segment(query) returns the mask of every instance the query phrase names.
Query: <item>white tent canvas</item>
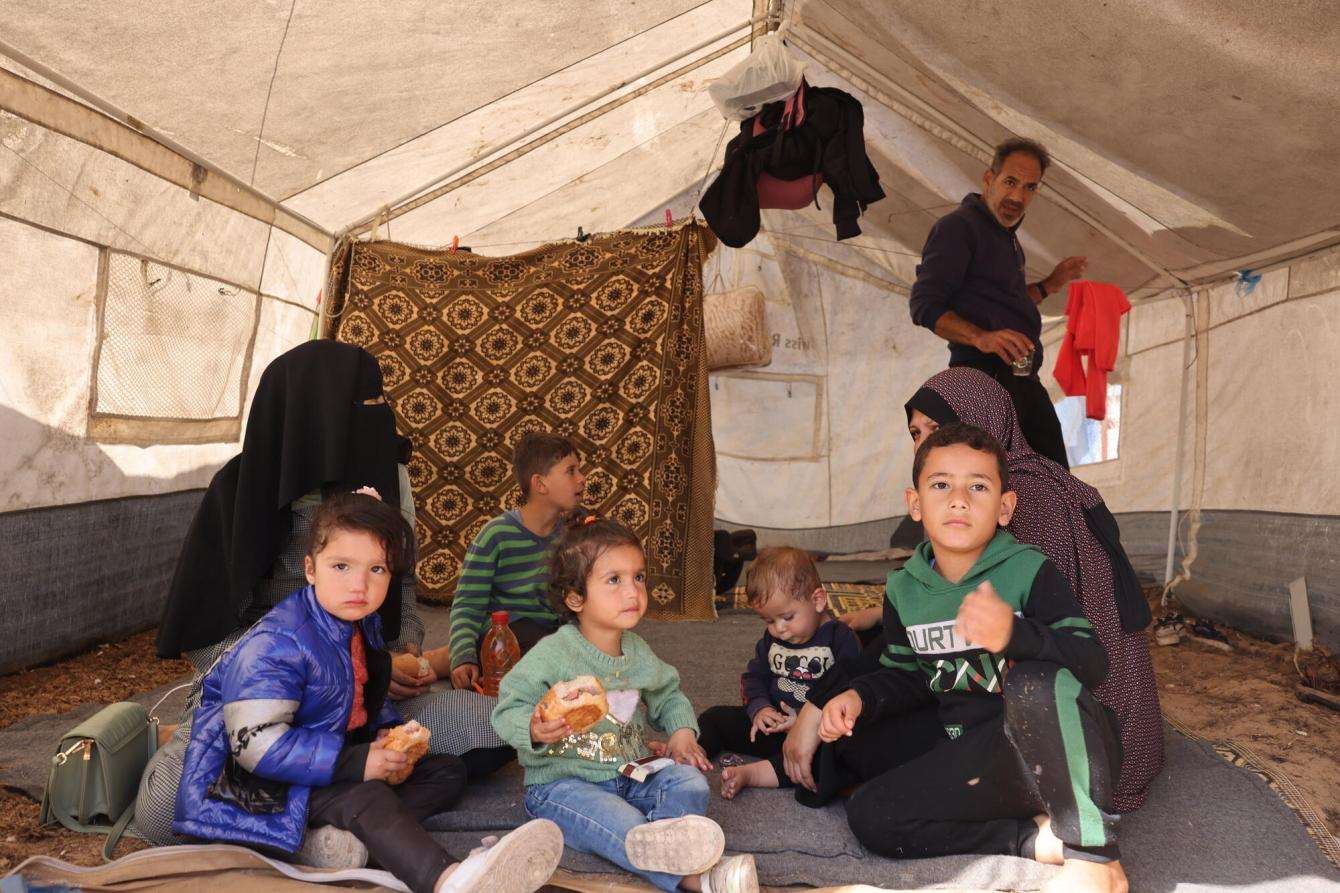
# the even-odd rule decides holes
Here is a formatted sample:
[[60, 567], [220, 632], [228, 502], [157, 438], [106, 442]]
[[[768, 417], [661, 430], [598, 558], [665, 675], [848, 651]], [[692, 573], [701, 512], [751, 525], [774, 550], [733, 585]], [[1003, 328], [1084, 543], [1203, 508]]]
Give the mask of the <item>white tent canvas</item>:
[[[765, 213], [763, 233], [742, 250], [718, 249], [704, 275], [722, 288], [755, 283], [765, 294], [774, 350], [769, 367], [716, 373], [711, 380], [720, 521], [759, 528], [765, 540], [852, 549], [882, 546], [899, 518], [912, 455], [901, 404], [947, 358], [943, 341], [911, 324], [905, 300], [928, 227], [976, 187], [993, 145], [1013, 133], [1043, 140], [1056, 160], [1021, 232], [1032, 278], [1069, 254], [1087, 255], [1090, 277], [1120, 285], [1136, 305], [1123, 324], [1114, 456], [1076, 470], [1103, 492], [1142, 571], [1163, 581], [1171, 510], [1178, 511], [1179, 596], [1206, 614], [1287, 639], [1289, 581], [1306, 575], [1318, 640], [1340, 645], [1340, 568], [1335, 557], [1340, 449], [1328, 434], [1340, 412], [1326, 375], [1340, 346], [1333, 305], [1340, 291], [1338, 91], [1340, 26], [1325, 5], [1180, 2], [1099, 5], [1053, 0], [1008, 6], [859, 0], [481, 4], [240, 2], [172, 4], [13, 0], [0, 11], [0, 478], [0, 549], [20, 572], [13, 587], [81, 606], [81, 622], [36, 652], [3, 656], [5, 667], [154, 623], [180, 536], [208, 477], [237, 449], [255, 379], [272, 357], [311, 335], [334, 237], [348, 234], [506, 254], [577, 234], [690, 216], [735, 127], [714, 109], [705, 86], [748, 54], [752, 38], [785, 21], [791, 51], [807, 62], [811, 84], [844, 88], [864, 103], [866, 142], [888, 197], [868, 209], [859, 238], [836, 243], [826, 210]], [[1043, 304], [1054, 356], [1064, 296]], [[51, 639], [35, 612], [18, 639]]]

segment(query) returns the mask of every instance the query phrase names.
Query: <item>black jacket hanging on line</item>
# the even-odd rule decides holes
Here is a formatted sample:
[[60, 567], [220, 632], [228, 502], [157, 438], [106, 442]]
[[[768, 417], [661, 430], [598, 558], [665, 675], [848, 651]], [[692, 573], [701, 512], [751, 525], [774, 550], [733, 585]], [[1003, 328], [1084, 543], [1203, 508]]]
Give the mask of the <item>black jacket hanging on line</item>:
[[819, 174], [834, 193], [833, 216], [838, 240], [860, 235], [857, 219], [868, 205], [885, 197], [877, 173], [867, 156], [863, 133], [864, 109], [859, 101], [841, 89], [806, 87], [803, 122], [778, 134], [785, 101], [766, 104], [758, 116], [765, 130], [754, 137], [754, 117], [742, 121], [740, 132], [728, 145], [722, 170], [698, 205], [711, 229], [727, 246], [740, 247], [751, 241], [761, 228], [757, 179], [764, 171], [781, 180], [794, 180]]

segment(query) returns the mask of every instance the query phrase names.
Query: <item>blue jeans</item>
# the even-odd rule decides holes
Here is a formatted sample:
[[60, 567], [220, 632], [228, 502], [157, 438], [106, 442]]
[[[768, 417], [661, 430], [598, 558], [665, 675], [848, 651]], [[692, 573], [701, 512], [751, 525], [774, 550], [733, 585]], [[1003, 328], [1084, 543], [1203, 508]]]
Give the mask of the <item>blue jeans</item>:
[[636, 826], [652, 821], [674, 818], [692, 814], [705, 815], [710, 792], [706, 778], [697, 768], [675, 764], [639, 783], [622, 776], [598, 783], [572, 777], [526, 787], [525, 806], [529, 816], [552, 820], [561, 828], [566, 845], [576, 851], [598, 855], [643, 878], [662, 890], [675, 891], [682, 878], [669, 874], [639, 871], [628, 862], [625, 845], [626, 834]]

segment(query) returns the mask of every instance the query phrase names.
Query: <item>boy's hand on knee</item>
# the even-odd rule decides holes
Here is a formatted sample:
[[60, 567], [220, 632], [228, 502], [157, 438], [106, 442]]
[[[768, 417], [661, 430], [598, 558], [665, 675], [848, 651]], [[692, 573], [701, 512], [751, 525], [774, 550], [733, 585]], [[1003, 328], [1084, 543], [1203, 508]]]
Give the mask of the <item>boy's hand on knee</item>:
[[709, 771], [713, 768], [704, 751], [697, 741], [696, 734], [692, 729], [686, 727], [678, 730], [671, 735], [667, 743], [666, 755], [673, 759], [678, 763], [693, 766], [702, 771]]
[[479, 678], [480, 673], [478, 665], [467, 663], [459, 666], [452, 670], [451, 679], [453, 688], [459, 690], [469, 690], [474, 688]]
[[823, 709], [819, 732], [820, 739], [830, 743], [844, 736], [850, 736], [853, 732], [855, 723], [861, 714], [864, 706], [859, 694], [853, 690], [848, 690], [829, 701]]
[[384, 780], [393, 773], [404, 768], [408, 762], [408, 758], [404, 752], [389, 750], [375, 742], [369, 749], [367, 760], [365, 764], [364, 781]]
[[1013, 630], [1014, 612], [1006, 602], [1001, 599], [989, 581], [985, 581], [964, 598], [956, 619], [956, 630], [960, 638], [972, 645], [984, 648], [993, 653], [1000, 653], [1008, 646]]

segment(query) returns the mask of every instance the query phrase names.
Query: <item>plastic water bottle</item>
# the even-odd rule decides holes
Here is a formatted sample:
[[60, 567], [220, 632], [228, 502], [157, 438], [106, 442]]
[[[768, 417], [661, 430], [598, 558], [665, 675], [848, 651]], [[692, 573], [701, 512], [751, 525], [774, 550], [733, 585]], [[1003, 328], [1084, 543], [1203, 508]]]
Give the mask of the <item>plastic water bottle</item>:
[[500, 681], [519, 660], [521, 655], [519, 643], [508, 625], [509, 618], [507, 611], [496, 611], [491, 614], [492, 625], [483, 638], [480, 651], [481, 667], [479, 686], [483, 693], [490, 696], [497, 696]]

